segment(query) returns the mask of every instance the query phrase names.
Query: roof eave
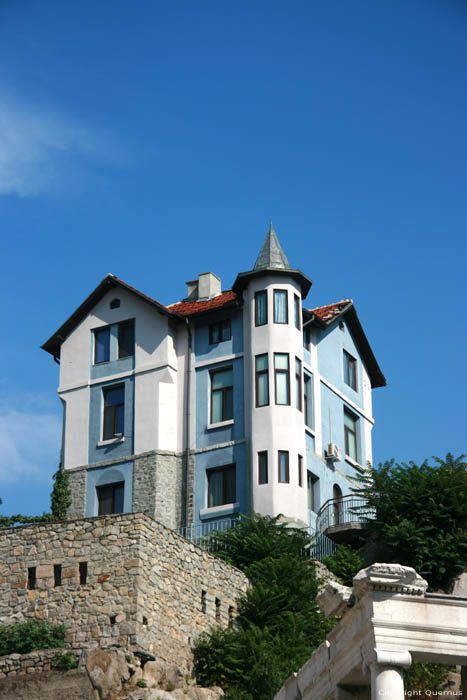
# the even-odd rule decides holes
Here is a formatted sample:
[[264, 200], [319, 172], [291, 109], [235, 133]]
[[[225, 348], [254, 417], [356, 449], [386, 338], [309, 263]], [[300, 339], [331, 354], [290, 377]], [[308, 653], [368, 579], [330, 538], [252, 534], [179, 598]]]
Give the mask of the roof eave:
[[361, 352], [369, 374], [372, 388], [376, 388], [386, 386], [387, 382], [379, 366], [362, 326], [353, 303], [344, 309], [341, 315], [345, 316], [353, 335]]
[[171, 311], [155, 300], [153, 300], [113, 275], [108, 274], [82, 303], [69, 317], [51, 337], [40, 348], [49, 353], [55, 358], [60, 357], [60, 348], [62, 343], [86, 315], [111, 288], [119, 287], [133, 294], [145, 302], [149, 304], [157, 311], [163, 315], [174, 318], [182, 319], [181, 315]]
[[270, 275], [288, 276], [297, 280], [300, 284], [302, 292], [302, 298], [305, 299], [312, 284], [312, 281], [298, 269], [286, 269], [270, 267], [266, 267], [255, 270], [239, 273], [231, 289], [238, 294], [240, 294], [252, 278], [261, 276]]

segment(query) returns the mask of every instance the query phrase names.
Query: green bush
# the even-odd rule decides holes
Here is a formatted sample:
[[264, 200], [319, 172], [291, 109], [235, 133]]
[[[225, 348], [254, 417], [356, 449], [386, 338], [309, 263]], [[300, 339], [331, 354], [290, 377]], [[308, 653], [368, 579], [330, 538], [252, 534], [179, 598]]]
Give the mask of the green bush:
[[64, 653], [60, 653], [56, 655], [53, 659], [53, 664], [58, 670], [66, 671], [74, 669], [78, 667], [78, 664], [73, 655], [71, 650]]
[[421, 694], [429, 690], [431, 695], [439, 693], [448, 687], [448, 675], [450, 671], [455, 670], [455, 667], [443, 664], [414, 662], [408, 669], [404, 670], [404, 686], [407, 691], [421, 691]]
[[368, 520], [368, 533], [376, 549], [373, 561], [394, 562], [412, 567], [427, 580], [432, 588], [446, 587], [451, 579], [463, 571], [467, 565], [467, 465], [462, 454], [457, 460], [449, 452], [444, 460], [434, 457], [435, 465], [430, 465], [427, 460], [419, 466], [413, 462], [397, 464], [392, 460], [369, 470], [367, 475], [360, 477], [361, 487], [358, 491], [375, 511], [375, 518]]
[[353, 578], [361, 569], [365, 567], [365, 563], [360, 556], [357, 551], [353, 550], [348, 546], [342, 545], [338, 545], [336, 552], [332, 555], [324, 558], [323, 562], [328, 569], [334, 574], [341, 579], [343, 584], [351, 587], [353, 583]]
[[147, 682], [145, 679], [141, 678], [136, 681], [136, 685], [141, 688], [146, 688], [147, 686]]
[[256, 515], [252, 519], [245, 518], [233, 529], [213, 535], [217, 549], [215, 553], [244, 571], [253, 584], [245, 596], [238, 601], [239, 614], [236, 626], [226, 629], [214, 628], [199, 639], [195, 649], [196, 674], [198, 681], [204, 686], [218, 685], [227, 690], [226, 700], [270, 700], [288, 676], [306, 662], [313, 651], [324, 639], [332, 624], [318, 611], [316, 604], [317, 583], [314, 566], [308, 554], [310, 539], [305, 532], [288, 527], [278, 519]]
[[62, 625], [53, 625], [48, 621], [31, 618], [24, 623], [0, 627], [0, 655], [5, 655], [13, 653], [27, 653], [36, 650], [63, 647], [65, 646], [65, 627]]

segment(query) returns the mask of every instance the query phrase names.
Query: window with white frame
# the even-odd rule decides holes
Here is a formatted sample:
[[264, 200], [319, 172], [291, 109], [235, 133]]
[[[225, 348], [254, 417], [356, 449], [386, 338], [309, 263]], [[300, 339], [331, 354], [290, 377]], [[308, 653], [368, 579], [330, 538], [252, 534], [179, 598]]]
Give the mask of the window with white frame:
[[124, 403], [125, 393], [124, 384], [117, 386], [113, 385], [103, 388], [103, 430], [102, 439], [107, 440], [124, 435]]
[[344, 371], [344, 379], [345, 383], [349, 386], [355, 391], [357, 391], [357, 360], [350, 354], [345, 350], [343, 351]]
[[344, 409], [344, 426], [345, 448], [345, 456], [356, 462], [358, 461], [358, 418], [352, 413], [346, 409]]
[[275, 402], [279, 405], [290, 405], [290, 382], [289, 359], [289, 355], [284, 353], [274, 353], [275, 394]]
[[275, 289], [274, 292], [274, 323], [283, 324], [288, 324], [288, 295], [287, 290], [279, 290]]
[[229, 420], [233, 418], [233, 371], [232, 367], [229, 367], [210, 371], [211, 391], [211, 423], [217, 423]]
[[265, 406], [269, 404], [269, 381], [268, 358], [268, 354], [263, 354], [255, 357], [255, 381], [256, 403], [256, 407]]
[[305, 372], [304, 375], [304, 413], [305, 425], [313, 430], [313, 380], [312, 375]]

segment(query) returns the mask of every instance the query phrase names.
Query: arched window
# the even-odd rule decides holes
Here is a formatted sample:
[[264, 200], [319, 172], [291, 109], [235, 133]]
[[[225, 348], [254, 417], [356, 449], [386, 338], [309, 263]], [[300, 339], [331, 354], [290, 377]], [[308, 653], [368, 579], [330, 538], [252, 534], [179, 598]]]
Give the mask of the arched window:
[[342, 498], [343, 496], [341, 488], [336, 484], [334, 484], [333, 489], [333, 497], [334, 501], [333, 505], [334, 517], [334, 525], [339, 525], [342, 521]]

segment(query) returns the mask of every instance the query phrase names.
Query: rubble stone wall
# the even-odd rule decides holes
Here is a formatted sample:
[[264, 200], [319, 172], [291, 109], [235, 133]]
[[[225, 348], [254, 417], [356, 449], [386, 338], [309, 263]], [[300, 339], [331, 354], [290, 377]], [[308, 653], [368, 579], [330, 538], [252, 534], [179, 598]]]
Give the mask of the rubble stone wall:
[[[236, 599], [247, 590], [248, 582], [243, 573], [192, 544], [143, 512], [3, 529], [0, 533], [0, 624], [11, 624], [32, 616], [66, 625], [67, 640], [73, 648], [92, 646], [107, 647], [115, 643], [126, 647], [136, 645], [154, 654], [163, 661], [191, 666], [191, 648], [198, 635], [215, 624], [227, 625], [235, 613]], [[87, 567], [86, 582], [80, 578], [80, 564]], [[35, 585], [31, 579], [31, 573], [35, 574]]]

